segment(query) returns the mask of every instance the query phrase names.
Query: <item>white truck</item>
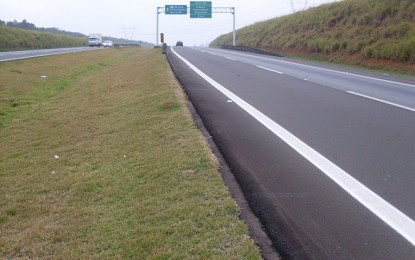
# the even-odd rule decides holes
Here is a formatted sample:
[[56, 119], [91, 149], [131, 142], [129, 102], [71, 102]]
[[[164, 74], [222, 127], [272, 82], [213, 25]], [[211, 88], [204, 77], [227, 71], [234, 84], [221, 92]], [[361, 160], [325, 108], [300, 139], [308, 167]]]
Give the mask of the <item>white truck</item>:
[[90, 34], [88, 41], [88, 45], [91, 47], [98, 46], [96, 47], [101, 47], [102, 43], [102, 35], [100, 34]]

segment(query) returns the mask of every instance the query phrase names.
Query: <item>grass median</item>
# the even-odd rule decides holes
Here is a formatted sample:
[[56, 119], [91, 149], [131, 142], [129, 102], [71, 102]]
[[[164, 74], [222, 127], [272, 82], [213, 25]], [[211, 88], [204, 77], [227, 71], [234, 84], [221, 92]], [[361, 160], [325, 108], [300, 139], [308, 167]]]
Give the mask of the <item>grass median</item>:
[[0, 63], [0, 258], [22, 257], [26, 258], [129, 258], [168, 259], [198, 258], [259, 259], [260, 255], [243, 222], [238, 218], [239, 209], [230, 196], [218, 171], [219, 165], [194, 123], [187, 109], [183, 93], [160, 50], [140, 48], [125, 48], [86, 52]]

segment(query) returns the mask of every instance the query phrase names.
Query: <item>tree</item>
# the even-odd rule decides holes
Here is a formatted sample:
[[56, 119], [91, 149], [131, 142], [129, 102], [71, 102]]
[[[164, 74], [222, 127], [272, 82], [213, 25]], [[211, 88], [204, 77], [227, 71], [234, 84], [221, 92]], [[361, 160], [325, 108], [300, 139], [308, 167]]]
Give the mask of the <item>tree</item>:
[[11, 21], [7, 22], [7, 26], [17, 26], [18, 25], [18, 21], [16, 20]]
[[28, 23], [26, 19], [24, 19], [18, 26], [21, 28], [29, 30], [35, 30], [36, 28], [36, 26], [32, 23]]

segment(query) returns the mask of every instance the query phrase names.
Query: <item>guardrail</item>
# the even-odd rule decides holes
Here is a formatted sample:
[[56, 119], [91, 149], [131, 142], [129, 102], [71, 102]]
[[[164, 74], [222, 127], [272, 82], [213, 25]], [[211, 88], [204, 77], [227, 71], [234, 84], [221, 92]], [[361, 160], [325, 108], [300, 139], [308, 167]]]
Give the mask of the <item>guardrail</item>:
[[114, 43], [114, 47], [141, 47], [141, 45], [139, 44], [128, 44], [118, 43]]
[[224, 49], [234, 50], [238, 51], [249, 52], [258, 54], [262, 54], [272, 56], [284, 57], [283, 56], [278, 54], [266, 51], [259, 49], [254, 48], [245, 46], [236, 46], [226, 45], [222, 45], [221, 48]]

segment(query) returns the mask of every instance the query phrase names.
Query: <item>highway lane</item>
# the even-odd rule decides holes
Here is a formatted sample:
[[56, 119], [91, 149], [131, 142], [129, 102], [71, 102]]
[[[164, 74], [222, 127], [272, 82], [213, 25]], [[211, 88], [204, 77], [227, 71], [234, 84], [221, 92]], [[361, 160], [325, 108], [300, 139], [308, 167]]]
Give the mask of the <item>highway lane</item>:
[[[415, 103], [414, 82], [410, 79], [400, 79], [358, 70], [330, 68], [321, 65], [219, 50], [205, 49], [173, 48], [184, 58], [208, 76], [242, 100], [297, 138], [326, 160], [319, 165], [312, 160], [304, 160], [305, 155], [292, 147], [281, 136], [277, 136], [242, 109], [239, 102], [220, 93], [204, 80], [191, 79], [189, 68], [180, 67], [181, 60], [172, 61], [172, 66], [185, 88], [218, 145], [233, 168], [255, 213], [261, 218], [275, 244], [283, 255], [291, 257], [330, 258], [357, 258], [410, 259], [415, 257], [413, 241], [415, 212], [415, 192], [413, 188], [415, 168], [415, 115], [412, 109]], [[323, 169], [332, 164], [356, 180], [350, 187], [362, 185], [392, 207], [379, 212], [370, 208], [372, 202], [367, 202], [366, 193], [359, 197], [327, 175], [339, 170], [334, 168]], [[386, 218], [391, 208], [406, 217], [395, 225]], [[379, 99], [385, 99], [386, 103], [347, 92], [364, 93]], [[168, 53], [169, 59], [175, 59], [173, 54]], [[385, 96], [386, 90], [394, 93]]]
[[30, 50], [18, 51], [4, 52], [0, 52], [0, 62], [1, 62], [24, 59], [40, 57], [60, 54], [76, 52], [84, 51], [88, 51], [97, 49], [98, 48], [82, 47], [77, 47], [75, 48], [60, 48], [52, 49]]
[[293, 61], [285, 58], [267, 57], [263, 56], [217, 49], [200, 49], [200, 51], [208, 53], [212, 55], [218, 55], [250, 64], [279, 73], [286, 74], [297, 78], [306, 80], [341, 90], [355, 92], [391, 102], [396, 103], [415, 109], [415, 103], [413, 97], [415, 94], [415, 83], [413, 79], [394, 76], [376, 73], [370, 71], [348, 67], [320, 64], [304, 61]]

